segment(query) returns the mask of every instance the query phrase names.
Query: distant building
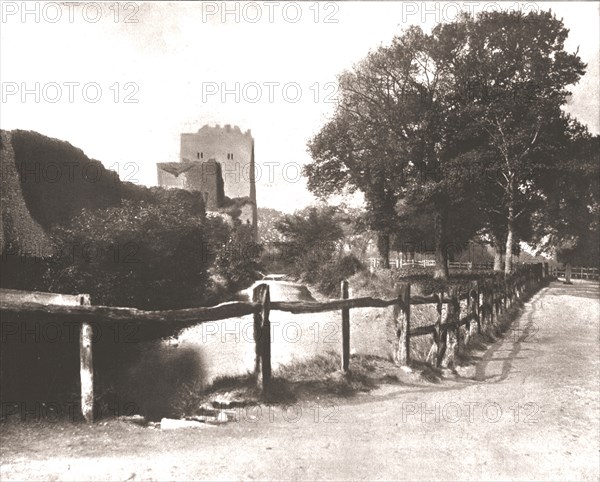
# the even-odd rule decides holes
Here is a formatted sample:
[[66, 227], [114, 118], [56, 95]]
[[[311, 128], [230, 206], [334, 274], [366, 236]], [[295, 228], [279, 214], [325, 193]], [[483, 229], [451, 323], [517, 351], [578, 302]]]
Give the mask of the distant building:
[[216, 211], [227, 208], [232, 202], [240, 207], [242, 212], [240, 219], [243, 224], [252, 224], [256, 239], [257, 233], [257, 213], [255, 179], [254, 140], [249, 129], [243, 133], [237, 125], [233, 127], [229, 125], [212, 127], [205, 125], [195, 133], [181, 133], [180, 162], [157, 163], [159, 186], [170, 188], [179, 188], [202, 193], [207, 211]]

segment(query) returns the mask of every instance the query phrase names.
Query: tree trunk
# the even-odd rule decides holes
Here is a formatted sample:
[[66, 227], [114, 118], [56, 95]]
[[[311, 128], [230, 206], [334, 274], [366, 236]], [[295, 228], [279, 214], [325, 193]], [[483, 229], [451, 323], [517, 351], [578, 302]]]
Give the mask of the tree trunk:
[[507, 229], [507, 235], [505, 255], [505, 274], [507, 275], [511, 274], [513, 269], [512, 256], [513, 245], [514, 235], [514, 208], [510, 205], [508, 210]]
[[572, 270], [572, 266], [570, 262], [567, 262], [565, 268], [565, 283], [568, 284], [572, 284], [571, 280]]
[[504, 264], [502, 260], [502, 246], [494, 246], [494, 271], [501, 273], [504, 269]]
[[494, 242], [494, 266], [493, 268], [494, 272], [502, 272], [503, 270], [503, 249], [499, 241], [498, 242]]
[[387, 269], [389, 266], [390, 242], [390, 233], [378, 233], [378, 248], [380, 256], [383, 260], [383, 268]]
[[509, 183], [507, 187], [508, 189], [508, 200], [507, 231], [505, 258], [505, 274], [507, 275], [511, 274], [513, 270], [512, 255], [514, 239], [515, 219], [514, 206], [516, 190], [517, 188], [515, 180], [514, 173], [511, 173]]
[[446, 207], [437, 207], [435, 214], [434, 224], [435, 234], [435, 262], [434, 279], [448, 279], [449, 275], [448, 266], [446, 238], [446, 226], [448, 213]]

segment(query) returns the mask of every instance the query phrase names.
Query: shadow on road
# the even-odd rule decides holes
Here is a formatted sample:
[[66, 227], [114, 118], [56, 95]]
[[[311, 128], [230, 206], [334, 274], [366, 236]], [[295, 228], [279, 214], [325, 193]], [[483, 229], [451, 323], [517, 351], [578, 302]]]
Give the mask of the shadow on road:
[[[475, 372], [472, 377], [463, 377], [459, 376], [445, 379], [446, 385], [427, 386], [398, 383], [404, 389], [381, 395], [370, 393], [368, 398], [364, 397], [356, 400], [347, 400], [347, 403], [352, 405], [384, 401], [404, 397], [408, 394], [454, 391], [460, 390], [477, 385], [501, 383], [507, 379], [509, 375], [517, 373], [513, 369], [514, 360], [524, 360], [532, 357], [536, 357], [539, 350], [533, 349], [523, 349], [523, 345], [539, 330], [533, 320], [538, 308], [542, 306], [539, 302], [540, 298], [555, 293], [554, 287], [549, 294], [549, 288], [544, 288], [526, 302], [526, 309], [521, 312], [508, 326], [501, 339], [497, 340], [485, 351], [481, 357], [473, 356], [469, 359], [476, 361]], [[494, 369], [494, 373], [489, 373], [490, 364], [498, 363], [502, 362], [501, 369]], [[493, 356], [498, 353], [506, 351], [509, 346], [508, 354], [499, 358]], [[531, 352], [524, 356], [518, 356], [521, 351]], [[526, 315], [526, 323], [523, 327], [521, 323]]]

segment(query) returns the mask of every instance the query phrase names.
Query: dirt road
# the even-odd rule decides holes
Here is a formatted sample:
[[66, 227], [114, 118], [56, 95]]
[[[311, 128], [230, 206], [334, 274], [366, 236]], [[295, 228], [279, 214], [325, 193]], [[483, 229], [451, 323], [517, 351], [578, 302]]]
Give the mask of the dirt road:
[[569, 286], [554, 283], [533, 297], [506, 336], [483, 353], [469, 377], [461, 376], [438, 384], [386, 385], [370, 393], [331, 405], [324, 402], [303, 402], [286, 410], [280, 407], [255, 407], [240, 411], [238, 421], [218, 427], [165, 431], [112, 422], [107, 426], [11, 424], [3, 426], [1, 480], [46, 479], [59, 480], [306, 479], [351, 480], [364, 479], [505, 479], [599, 480], [600, 439], [599, 286], [585, 282]]

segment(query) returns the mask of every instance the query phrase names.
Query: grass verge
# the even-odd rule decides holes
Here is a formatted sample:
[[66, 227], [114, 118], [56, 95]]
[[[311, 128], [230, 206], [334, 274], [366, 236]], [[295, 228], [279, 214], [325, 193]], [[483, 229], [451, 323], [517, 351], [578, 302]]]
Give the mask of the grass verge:
[[339, 355], [334, 352], [328, 352], [306, 360], [296, 361], [280, 367], [274, 371], [270, 393], [264, 395], [253, 374], [231, 377], [220, 377], [207, 386], [191, 385], [182, 386], [176, 398], [177, 402], [173, 409], [177, 415], [182, 417], [195, 415], [208, 406], [216, 408], [234, 407], [260, 403], [287, 404], [302, 400], [313, 400], [321, 397], [336, 398], [347, 398], [362, 392], [368, 392], [383, 383], [400, 383], [399, 369], [393, 362], [382, 357], [367, 355], [352, 355], [350, 362], [350, 370], [346, 373], [341, 373]]

